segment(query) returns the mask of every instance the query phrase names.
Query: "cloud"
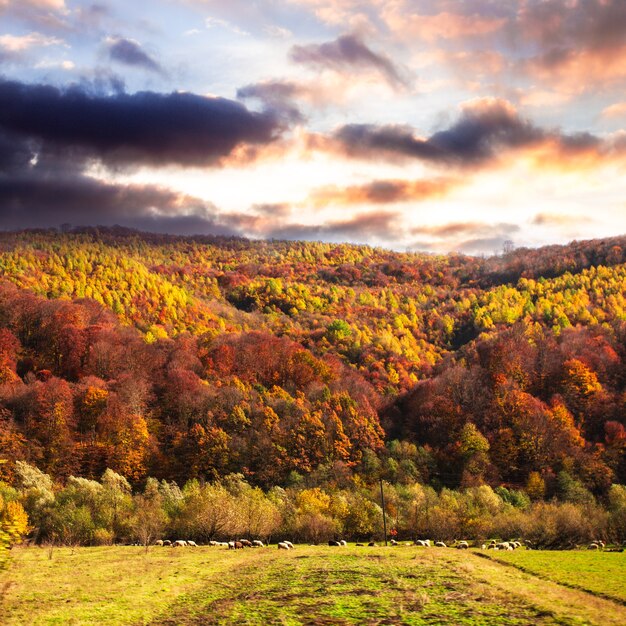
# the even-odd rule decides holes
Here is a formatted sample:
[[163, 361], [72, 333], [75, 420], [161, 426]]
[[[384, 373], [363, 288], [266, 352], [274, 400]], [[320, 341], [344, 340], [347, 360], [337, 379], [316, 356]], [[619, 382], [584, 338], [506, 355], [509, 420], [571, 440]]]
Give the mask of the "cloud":
[[487, 50], [464, 50], [453, 52], [440, 51], [433, 56], [450, 67], [453, 72], [462, 80], [481, 78], [490, 78], [492, 81], [496, 76], [501, 74], [507, 67], [507, 60], [503, 54], [497, 51]]
[[621, 84], [626, 77], [626, 65], [622, 62], [626, 51], [626, 4], [621, 0], [588, 0], [565, 3], [561, 0], [530, 0], [521, 6], [509, 28], [517, 40], [534, 46], [534, 53], [524, 60], [522, 67], [534, 77], [575, 93], [587, 91], [595, 85]]
[[445, 61], [454, 71], [458, 68], [453, 56], [461, 51], [470, 55], [491, 54], [503, 54], [508, 66], [509, 78], [514, 80], [525, 74], [544, 84], [574, 93], [586, 92], [594, 85], [621, 85], [626, 77], [626, 66], [622, 61], [626, 52], [626, 4], [621, 0], [508, 0], [502, 2], [451, 0], [434, 1], [426, 0], [388, 0], [383, 3], [370, 3], [376, 6], [377, 20], [385, 24], [394, 37], [412, 46], [416, 40], [431, 47], [438, 46], [450, 55]]
[[79, 225], [111, 225], [118, 224], [148, 230], [186, 234], [197, 232], [234, 232], [230, 229], [220, 225], [215, 207], [209, 203], [158, 185], [124, 184], [101, 180], [85, 174], [86, 162], [67, 152], [37, 152], [31, 142], [0, 132], [0, 228], [7, 229], [54, 226], [67, 222]]
[[439, 179], [410, 181], [404, 180], [376, 180], [363, 185], [344, 187], [330, 186], [317, 189], [310, 194], [310, 201], [317, 207], [332, 205], [377, 204], [386, 204], [406, 202], [416, 202], [446, 195], [458, 182], [451, 179], [441, 178]]
[[626, 117], [626, 102], [620, 102], [611, 105], [605, 108], [602, 112], [602, 117], [607, 118]]
[[535, 215], [531, 220], [531, 224], [538, 226], [555, 227], [569, 226], [590, 223], [594, 221], [591, 218], [582, 216], [577, 216], [562, 214], [541, 212]]
[[368, 21], [368, 13], [373, 13], [375, 3], [370, 0], [287, 0], [291, 4], [299, 6], [313, 13], [318, 20], [325, 24], [336, 26], [356, 25]]
[[298, 45], [293, 46], [290, 52], [290, 59], [296, 63], [320, 69], [329, 69], [343, 73], [352, 72], [356, 70], [361, 71], [373, 70], [383, 77], [393, 88], [404, 88], [408, 86], [408, 79], [396, 64], [387, 56], [373, 51], [356, 35], [343, 35], [335, 40], [320, 44]]
[[33, 176], [27, 177], [0, 178], [0, 223], [4, 229], [55, 226], [65, 222], [77, 225], [112, 225], [117, 224], [155, 232], [167, 232], [179, 234], [192, 234], [196, 233], [233, 234], [232, 230], [220, 225], [212, 206], [195, 199], [155, 185], [123, 185], [108, 183], [82, 175], [60, 179]]
[[489, 254], [501, 252], [505, 242], [509, 241], [522, 230], [519, 225], [507, 222], [495, 223], [490, 223], [479, 221], [454, 221], [441, 224], [417, 226], [410, 229], [410, 234], [420, 236], [419, 240], [413, 242], [409, 248], [420, 250], [425, 250], [441, 252], [458, 252], [468, 254]]
[[35, 24], [39, 27], [55, 30], [65, 30], [69, 27], [65, 18], [71, 13], [64, 0], [0, 0], [0, 16], [4, 13], [9, 17], [14, 17], [30, 24]]
[[389, 125], [352, 124], [341, 127], [334, 133], [334, 138], [347, 154], [358, 157], [377, 158], [384, 156], [414, 158], [435, 162], [460, 165], [473, 165], [493, 159], [503, 150], [531, 145], [544, 139], [545, 133], [528, 121], [520, 117], [512, 105], [504, 100], [488, 98], [469, 102], [463, 106], [460, 117], [450, 128], [436, 132], [428, 138], [419, 138], [409, 126]]
[[478, 221], [469, 221], [463, 222], [456, 221], [435, 225], [426, 225], [410, 228], [410, 234], [421, 236], [420, 240], [413, 242], [410, 248], [446, 252], [453, 251], [471, 254], [488, 254], [500, 252], [505, 242], [510, 240], [517, 233], [521, 232], [521, 227], [516, 224], [504, 222], [498, 223], [489, 223]]
[[242, 216], [225, 216], [209, 203], [155, 184], [124, 184], [87, 175], [94, 157], [102, 157], [108, 165], [167, 163], [197, 165], [215, 163], [243, 145], [271, 143], [284, 127], [275, 115], [253, 113], [237, 102], [188, 94], [163, 94], [151, 93], [100, 95], [84, 87], [76, 86], [63, 90], [48, 86], [0, 82], [0, 227], [55, 226], [61, 223], [110, 225], [117, 224], [154, 232], [240, 234], [246, 223]]
[[460, 11], [442, 11], [438, 13], [417, 13], [420, 9], [419, 4], [408, 0], [392, 0], [385, 3], [381, 13], [381, 17], [389, 29], [403, 38], [411, 40], [416, 37], [428, 42], [433, 42], [437, 40], [455, 40], [463, 38], [474, 38], [483, 37], [500, 29], [506, 24], [506, 20], [501, 17], [477, 13], [465, 14]]
[[588, 49], [552, 49], [545, 53], [527, 60], [523, 67], [530, 75], [559, 89], [578, 94], [588, 91], [597, 85], [614, 85], [621, 84], [626, 77], [626, 65], [622, 62], [626, 54], [626, 44], [622, 46], [604, 50]]
[[0, 11], [4, 11], [13, 12], [19, 15], [27, 14], [30, 12], [46, 12], [67, 13], [68, 11], [64, 0], [0, 0]]
[[496, 254], [502, 251], [505, 243], [510, 239], [506, 236], [494, 236], [492, 237], [482, 237], [469, 239], [462, 242], [455, 246], [453, 250], [467, 254]]
[[246, 144], [263, 145], [275, 141], [286, 128], [285, 120], [272, 112], [255, 113], [248, 110], [241, 103], [222, 98], [212, 98], [181, 92], [165, 94], [146, 91], [133, 94], [100, 95], [78, 86], [61, 89], [46, 85], [32, 85], [9, 81], [0, 82], [0, 129], [50, 145], [82, 150], [111, 164], [166, 164], [199, 165], [215, 164], [238, 147]]
[[161, 66], [142, 49], [141, 45], [137, 41], [130, 39], [114, 37], [109, 37], [106, 41], [109, 56], [111, 60], [133, 67], [139, 67], [160, 74], [164, 73]]
[[231, 31], [235, 34], [242, 36], [249, 36], [250, 33], [229, 22], [228, 21], [211, 17], [207, 17], [205, 20], [205, 25], [207, 29], [210, 29], [216, 27], [224, 28]]
[[[237, 90], [237, 99], [255, 99], [262, 103], [266, 108], [281, 111], [292, 118], [294, 122], [304, 121], [305, 116], [301, 109], [308, 106], [314, 114], [318, 114], [326, 107], [345, 103], [352, 90], [359, 87], [353, 83], [347, 83], [344, 77], [336, 74], [332, 75], [317, 76], [312, 80], [266, 80], [246, 85]], [[363, 93], [356, 91], [356, 98], [361, 97]]]
[[502, 99], [484, 98], [462, 104], [460, 116], [449, 128], [438, 131], [427, 137], [419, 137], [411, 127], [403, 125], [348, 124], [340, 127], [329, 137], [311, 135], [309, 141], [310, 149], [335, 152], [348, 157], [382, 161], [400, 162], [412, 159], [447, 167], [482, 167], [496, 162], [511, 153], [518, 152], [528, 155], [540, 165], [554, 168], [579, 166], [584, 167], [595, 165], [599, 161], [623, 158], [626, 151], [626, 133], [619, 133], [602, 138], [587, 132], [568, 134], [556, 129], [544, 129], [519, 115], [511, 103]]
[[291, 29], [303, 29], [309, 26], [302, 23], [308, 16], [290, 1], [277, 2], [276, 0], [217, 0], [182, 0], [177, 4], [185, 4], [193, 6], [202, 17], [207, 28], [217, 28], [224, 29], [242, 37], [254, 36], [252, 37], [279, 39], [290, 36]]
[[252, 209], [256, 212], [264, 216], [277, 217], [286, 217], [291, 213], [292, 209], [290, 205], [286, 203], [272, 203], [268, 204], [257, 204], [253, 205]]
[[34, 67], [36, 69], [59, 69], [67, 71], [71, 71], [75, 69], [75, 63], [69, 60], [55, 59], [51, 59], [45, 58], [35, 64]]
[[[12, 0], [5, 0], [4, 5], [9, 7], [12, 5], [18, 5], [21, 7], [28, 7], [41, 10], [66, 11], [65, 0]], [[2, 7], [1, 3], [0, 7]]]
[[506, 235], [510, 235], [520, 230], [518, 225], [509, 223], [489, 224], [482, 222], [471, 221], [473, 222], [453, 222], [440, 225], [428, 226], [420, 226], [412, 228], [410, 232], [413, 234], [428, 235], [438, 238], [462, 237], [475, 236], [482, 234], [493, 234], [494, 230], [502, 236]]
[[264, 28], [264, 32], [272, 38], [277, 39], [287, 39], [292, 37], [293, 33], [289, 29], [275, 25], [269, 25]]
[[257, 99], [263, 104], [266, 110], [280, 111], [286, 117], [296, 123], [304, 121], [304, 118], [298, 107], [294, 101], [298, 99], [310, 97], [310, 92], [308, 88], [298, 83], [291, 81], [265, 81], [247, 85], [238, 89], [236, 94], [238, 99]]
[[575, 46], [580, 49], [595, 50], [607, 50], [626, 43], [626, 5], [620, 0], [589, 0], [570, 2], [565, 7], [563, 0], [531, 0], [522, 6], [516, 16], [517, 23], [522, 34], [528, 39], [540, 44], [549, 51], [564, 50]]
[[235, 235], [242, 234], [235, 220], [223, 220], [217, 208], [209, 202], [154, 184], [126, 184], [99, 179], [84, 173], [88, 163], [75, 155], [67, 152], [37, 152], [31, 142], [0, 133], [0, 229], [58, 226], [63, 223], [111, 226], [117, 224], [146, 231], [186, 235], [197, 234], [220, 234]]
[[301, 240], [352, 241], [375, 240], [388, 242], [400, 239], [400, 222], [398, 213], [383, 211], [362, 213], [344, 220], [330, 221], [321, 225], [312, 225], [292, 223], [270, 225], [264, 233], [266, 237]]
[[569, 224], [572, 222], [572, 218], [568, 215], [545, 213], [537, 213], [531, 221], [531, 224], [541, 226], [560, 226]]
[[32, 32], [28, 34], [19, 36], [8, 34], [0, 35], [0, 48], [9, 53], [20, 53], [34, 47], [42, 47], [65, 44], [63, 40], [57, 37], [47, 36], [37, 32]]

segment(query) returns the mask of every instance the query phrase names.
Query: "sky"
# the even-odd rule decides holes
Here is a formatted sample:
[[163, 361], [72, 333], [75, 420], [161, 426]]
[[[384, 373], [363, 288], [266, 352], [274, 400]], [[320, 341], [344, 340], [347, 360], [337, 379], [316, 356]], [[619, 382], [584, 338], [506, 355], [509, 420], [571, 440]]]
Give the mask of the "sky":
[[626, 0], [179, 0], [124, 1], [0, 0], [0, 229], [117, 224], [152, 232], [364, 243], [399, 250], [493, 255], [511, 240], [517, 248], [626, 234]]

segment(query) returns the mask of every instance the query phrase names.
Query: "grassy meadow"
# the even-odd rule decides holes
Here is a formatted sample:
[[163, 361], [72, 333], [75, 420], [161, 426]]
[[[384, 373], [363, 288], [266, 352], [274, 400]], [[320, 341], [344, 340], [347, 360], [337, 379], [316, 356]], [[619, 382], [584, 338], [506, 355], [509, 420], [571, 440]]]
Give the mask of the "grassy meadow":
[[[555, 552], [532, 552], [498, 553], [498, 561], [463, 550], [405, 547], [354, 547], [340, 548], [299, 546], [291, 552], [279, 551], [274, 547], [233, 552], [223, 548], [151, 548], [147, 553], [139, 547], [58, 548], [26, 548], [14, 550], [12, 568], [0, 576], [2, 603], [0, 623], [8, 625], [149, 624], [159, 625], [218, 624], [416, 624], [626, 624], [626, 607], [623, 603], [626, 584], [626, 554]], [[563, 586], [576, 584], [586, 590]], [[617, 601], [596, 594], [613, 595]]]
[[557, 553], [550, 551], [534, 551], [521, 550], [512, 552], [489, 552], [489, 557], [499, 562], [510, 564], [528, 573], [554, 581], [560, 584], [584, 590], [626, 604], [626, 553], [582, 551], [566, 551]]

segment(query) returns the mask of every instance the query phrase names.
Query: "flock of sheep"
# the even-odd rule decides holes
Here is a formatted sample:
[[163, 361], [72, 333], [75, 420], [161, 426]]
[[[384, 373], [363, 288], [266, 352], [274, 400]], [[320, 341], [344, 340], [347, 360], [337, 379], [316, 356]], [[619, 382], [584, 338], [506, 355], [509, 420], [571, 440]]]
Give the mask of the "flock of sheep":
[[[265, 544], [259, 540], [250, 541], [246, 539], [240, 539], [236, 541], [221, 542], [217, 541], [209, 541], [207, 545], [212, 547], [217, 546], [228, 547], [228, 549], [242, 549], [245, 547], [250, 547], [254, 548], [259, 547], [265, 547]], [[164, 540], [160, 539], [155, 542], [155, 546], [187, 547], [198, 547], [198, 545], [195, 541], [189, 540], [177, 540], [173, 541], [166, 539]], [[288, 542], [293, 549], [293, 544]]]
[[[449, 547], [444, 541], [419, 540], [402, 544], [392, 538], [389, 545], [394, 546], [404, 545], [409, 546], [415, 546], [427, 548], [434, 547], [444, 548], [469, 549], [470, 545], [468, 541], [462, 540], [455, 540]], [[230, 550], [249, 548], [261, 548], [267, 546], [260, 540], [239, 539], [226, 542], [220, 541], [209, 541], [206, 545], [214, 547], [226, 547]], [[499, 542], [493, 539], [488, 543], [484, 543], [479, 546], [482, 550], [502, 550], [511, 551], [522, 547], [522, 542], [517, 540]], [[158, 546], [185, 547], [198, 547], [197, 542], [190, 540], [166, 540], [159, 539], [154, 544]], [[595, 540], [586, 547], [590, 550], [601, 550], [605, 549], [605, 543], [600, 540]], [[284, 540], [277, 544], [278, 550], [293, 550], [295, 545], [291, 542]], [[340, 547], [349, 545], [346, 540], [330, 540], [328, 546]], [[365, 546], [374, 547], [378, 545], [376, 542], [372, 541], [366, 544], [357, 542], [355, 546]], [[527, 547], [531, 547], [527, 541]]]

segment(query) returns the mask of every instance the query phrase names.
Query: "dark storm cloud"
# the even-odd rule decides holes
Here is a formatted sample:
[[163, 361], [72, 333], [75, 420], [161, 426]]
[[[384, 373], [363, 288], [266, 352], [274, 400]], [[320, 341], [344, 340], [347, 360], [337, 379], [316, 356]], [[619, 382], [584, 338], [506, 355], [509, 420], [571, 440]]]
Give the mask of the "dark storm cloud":
[[527, 146], [545, 138], [546, 133], [520, 117], [510, 105], [502, 101], [480, 101], [465, 108], [457, 122], [448, 129], [437, 132], [427, 138], [417, 137], [409, 126], [389, 125], [352, 124], [341, 127], [335, 134], [335, 138], [348, 154], [355, 156], [376, 157], [385, 153], [402, 157], [410, 157], [431, 161], [463, 165], [472, 165], [494, 158], [501, 149]]
[[242, 144], [268, 144], [276, 139], [285, 127], [285, 121], [272, 112], [254, 113], [238, 102], [222, 98], [210, 98], [188, 93], [169, 93], [142, 92], [131, 94], [99, 95], [78, 86], [61, 89], [46, 85], [30, 85], [12, 81], [2, 81], [0, 85], [0, 130], [58, 146], [79, 148], [110, 163], [206, 165], [216, 162]]
[[444, 155], [434, 146], [430, 144], [427, 140], [416, 137], [410, 127], [402, 125], [348, 124], [340, 128], [335, 132], [334, 137], [348, 154], [352, 156], [377, 158], [384, 156], [384, 154], [432, 160], [442, 159]]
[[154, 184], [126, 184], [104, 181], [88, 175], [85, 171], [88, 164], [81, 153], [47, 147], [43, 150], [37, 142], [5, 134], [0, 131], [0, 230], [34, 227], [48, 227], [62, 224], [111, 226], [117, 224], [145, 231], [185, 235], [204, 234], [241, 235], [245, 222], [235, 216], [225, 216], [210, 202]]
[[[459, 119], [447, 129], [436, 132], [429, 137], [424, 138], [417, 136], [412, 128], [402, 125], [351, 124], [340, 127], [333, 135], [330, 149], [338, 150], [349, 156], [370, 159], [402, 159], [413, 158], [438, 164], [470, 167], [483, 165], [499, 158], [509, 151], [551, 143], [555, 148], [559, 157], [565, 158], [594, 152], [598, 155], [615, 155], [623, 151], [624, 147], [619, 138], [608, 138], [604, 140], [589, 133], [565, 134], [558, 130], [544, 129], [521, 117], [510, 103], [495, 99], [485, 99], [470, 103], [463, 108]], [[312, 144], [316, 148], [315, 137]]]
[[71, 150], [47, 146], [43, 150], [39, 142], [0, 132], [0, 229], [58, 226], [63, 223], [78, 225], [121, 225], [154, 232], [169, 232], [179, 234], [208, 233], [217, 234], [239, 234], [236, 221], [229, 225], [221, 221], [218, 210], [211, 203], [161, 186], [148, 184], [121, 184], [100, 180], [84, 173], [88, 163], [81, 154]]
[[114, 38], [107, 42], [109, 58], [112, 60], [129, 66], [138, 67], [157, 73], [162, 74], [163, 70], [159, 64], [143, 50], [140, 44], [133, 40], [122, 38]]
[[143, 230], [181, 234], [205, 233], [222, 234], [234, 234], [235, 230], [220, 224], [215, 208], [209, 203], [154, 185], [125, 185], [108, 183], [77, 173], [57, 177], [45, 176], [34, 167], [31, 171], [26, 170], [16, 176], [0, 176], [0, 229], [57, 226], [62, 223], [71, 223], [77, 225], [111, 225], [118, 224]]
[[379, 73], [394, 87], [405, 87], [409, 84], [402, 71], [385, 55], [374, 52], [356, 35], [344, 35], [333, 41], [320, 44], [298, 45], [293, 46], [290, 52], [290, 59], [297, 63], [320, 68], [327, 68], [342, 72], [358, 70], [373, 70]]
[[35, 153], [27, 141], [5, 134], [0, 131], [0, 176], [4, 173], [10, 174], [23, 169], [27, 167], [30, 161], [35, 155]]

